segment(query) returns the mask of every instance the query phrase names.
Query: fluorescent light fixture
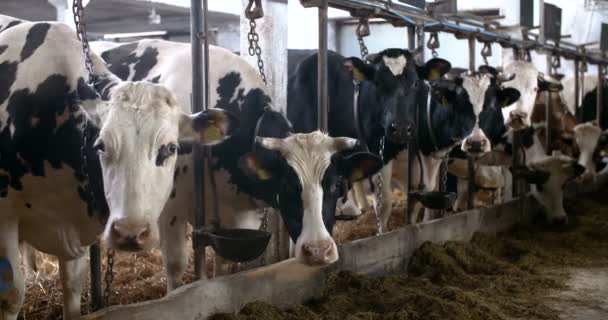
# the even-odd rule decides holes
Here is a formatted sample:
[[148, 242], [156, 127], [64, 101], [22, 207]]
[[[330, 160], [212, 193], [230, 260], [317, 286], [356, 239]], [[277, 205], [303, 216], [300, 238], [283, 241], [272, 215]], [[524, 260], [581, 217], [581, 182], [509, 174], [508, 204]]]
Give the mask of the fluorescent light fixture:
[[168, 32], [163, 30], [164, 31], [152, 31], [144, 32], [124, 33], [106, 34], [102, 37], [105, 39], [113, 39], [126, 38], [147, 37], [154, 37], [165, 36], [169, 33]]

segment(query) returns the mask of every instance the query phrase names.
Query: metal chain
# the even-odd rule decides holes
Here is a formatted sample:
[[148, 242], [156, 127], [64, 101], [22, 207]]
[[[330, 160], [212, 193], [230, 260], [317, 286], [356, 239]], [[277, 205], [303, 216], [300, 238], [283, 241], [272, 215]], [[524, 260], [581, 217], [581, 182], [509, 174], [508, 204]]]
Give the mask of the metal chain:
[[[75, 27], [77, 35], [80, 40], [85, 61], [85, 66], [88, 73], [88, 83], [93, 85], [93, 63], [90, 56], [90, 47], [87, 39], [86, 32], [87, 32], [84, 13], [84, 8], [82, 4], [82, 0], [73, 0], [72, 12], [73, 12]], [[80, 150], [82, 162], [82, 172], [85, 180], [83, 189], [88, 195], [93, 212], [96, 208], [96, 200], [92, 190], [91, 181], [88, 172], [88, 163], [87, 152], [88, 140], [88, 121], [86, 116], [82, 131], [82, 145]], [[104, 304], [108, 307], [110, 298], [113, 279], [114, 249], [107, 249], [107, 263], [105, 277], [106, 286], [103, 294]]]
[[484, 42], [484, 46], [481, 51], [481, 55], [485, 65], [489, 65], [488, 61], [488, 57], [492, 56], [492, 52], [491, 43], [489, 42]]
[[437, 58], [438, 54], [436, 50], [436, 49], [440, 47], [440, 44], [437, 32], [432, 32], [430, 35], [429, 39], [427, 42], [427, 46], [430, 50], [431, 48], [432, 56]]
[[105, 276], [105, 280], [106, 286], [103, 294], [104, 304], [106, 307], [110, 305], [111, 287], [113, 280], [113, 268], [115, 251], [112, 249], [108, 249], [107, 252], [107, 263]]
[[93, 81], [93, 63], [90, 57], [90, 47], [86, 36], [86, 32], [87, 32], [84, 14], [84, 9], [82, 5], [82, 0], [73, 0], [73, 4], [72, 8], [74, 19], [75, 26], [77, 35], [81, 42], [82, 46], [82, 50], [84, 55], [85, 63], [88, 73], [88, 82], [90, 85]]
[[553, 74], [556, 74], [558, 70], [561, 66], [561, 60], [559, 55], [556, 54], [552, 56], [551, 65]]
[[248, 34], [248, 38], [249, 44], [248, 52], [250, 56], [257, 56], [257, 64], [261, 78], [265, 85], [267, 85], [267, 81], [265, 72], [264, 67], [264, 63], [261, 56], [262, 51], [259, 45], [259, 36], [256, 30], [257, 25], [255, 19], [250, 19], [249, 22], [250, 26], [250, 30]]
[[357, 26], [356, 33], [360, 49], [361, 57], [363, 60], [369, 54], [368, 49], [365, 43], [363, 38], [370, 35], [369, 21], [367, 17], [361, 17], [359, 20], [359, 25]]
[[[377, 233], [380, 234], [384, 233], [383, 227], [381, 222], [380, 215], [382, 208], [383, 195], [382, 191], [384, 182], [383, 180], [382, 171], [377, 175], [377, 179], [378, 185], [375, 192], [376, 200], [376, 205], [374, 206], [374, 210], [376, 221]], [[385, 144], [385, 140], [384, 135], [380, 140], [380, 146], [379, 155], [382, 163], [384, 163], [384, 158], [383, 156]]]
[[[267, 231], [269, 223], [268, 214], [269, 209], [266, 207], [262, 210], [263, 215], [262, 218], [262, 222], [259, 229], [262, 231]], [[263, 253], [260, 259], [260, 263], [262, 266], [266, 265], [266, 257]]]

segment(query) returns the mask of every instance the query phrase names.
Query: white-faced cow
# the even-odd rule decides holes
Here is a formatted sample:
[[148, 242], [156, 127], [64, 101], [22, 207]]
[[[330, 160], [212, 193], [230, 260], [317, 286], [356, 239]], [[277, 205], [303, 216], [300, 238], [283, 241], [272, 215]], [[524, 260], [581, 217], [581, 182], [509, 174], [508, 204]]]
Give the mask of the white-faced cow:
[[48, 22], [34, 23], [23, 22], [0, 32], [0, 222], [0, 258], [10, 261], [13, 277], [8, 294], [0, 294], [0, 319], [16, 319], [25, 293], [23, 277], [19, 269], [19, 241], [24, 240], [39, 250], [58, 257], [64, 296], [64, 318], [68, 319], [80, 316], [80, 298], [86, 267], [85, 250], [102, 234], [107, 245], [118, 249], [137, 250], [152, 247], [159, 242], [158, 220], [172, 189], [178, 147], [183, 139], [196, 143], [217, 144], [233, 132], [235, 122], [226, 111], [213, 110], [193, 115], [185, 113], [167, 88], [157, 84], [142, 82], [123, 82], [110, 73], [98, 56], [91, 54], [96, 88], [88, 86], [82, 49], [74, 31], [64, 24]]
[[[259, 228], [262, 209], [269, 206], [279, 209], [295, 246], [295, 257], [306, 264], [330, 264], [338, 259], [336, 246], [331, 236], [337, 199], [342, 195], [346, 181], [365, 178], [379, 169], [380, 161], [370, 153], [362, 152], [346, 156], [346, 152], [355, 147], [357, 139], [331, 138], [319, 132], [291, 135], [291, 126], [283, 115], [271, 109], [271, 102], [257, 71], [245, 60], [222, 48], [210, 46], [210, 105], [216, 108], [228, 110], [239, 119], [239, 131], [224, 143], [212, 149], [222, 223], [226, 227]], [[143, 40], [122, 45], [100, 53], [111, 71], [123, 79], [158, 82], [172, 89], [179, 103], [189, 105], [191, 83], [191, 68], [190, 45], [160, 40]], [[183, 148], [184, 155], [179, 157], [174, 191], [160, 220], [163, 259], [168, 276], [168, 288], [173, 289], [181, 284], [181, 279], [187, 265], [185, 225], [194, 218], [189, 214], [192, 201], [192, 181], [189, 168], [192, 160]]]

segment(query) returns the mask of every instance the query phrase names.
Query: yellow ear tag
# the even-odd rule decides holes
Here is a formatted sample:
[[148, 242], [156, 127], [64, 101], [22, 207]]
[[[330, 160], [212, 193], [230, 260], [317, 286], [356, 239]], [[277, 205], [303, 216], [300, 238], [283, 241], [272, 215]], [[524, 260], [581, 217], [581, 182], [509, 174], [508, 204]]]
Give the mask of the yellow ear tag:
[[359, 69], [355, 68], [353, 68], [353, 80], [360, 81], [366, 80], [365, 79], [365, 75]]
[[351, 175], [351, 181], [356, 181], [360, 180], [364, 178], [364, 173], [362, 169], [358, 168], [354, 170], [353, 171]]
[[222, 140], [222, 136], [223, 136], [221, 129], [216, 125], [211, 124], [201, 132], [200, 136], [203, 143], [210, 143]]
[[252, 157], [247, 157], [246, 162], [247, 166], [251, 171], [255, 172], [256, 177], [261, 180], [269, 180], [271, 177], [270, 173], [266, 170], [257, 165], [257, 162], [255, 158], [251, 156]]
[[432, 68], [429, 74], [429, 79], [427, 80], [438, 80], [440, 77], [440, 73], [436, 68]]

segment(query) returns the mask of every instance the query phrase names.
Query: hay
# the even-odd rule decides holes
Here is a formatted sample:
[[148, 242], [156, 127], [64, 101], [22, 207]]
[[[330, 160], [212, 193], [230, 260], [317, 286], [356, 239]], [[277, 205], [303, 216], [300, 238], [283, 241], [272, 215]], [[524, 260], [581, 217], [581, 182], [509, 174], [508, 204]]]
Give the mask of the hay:
[[237, 314], [220, 314], [211, 318], [217, 320], [292, 319], [363, 320], [374, 319], [416, 320], [505, 319], [559, 319], [559, 311], [552, 308], [548, 300], [556, 290], [563, 290], [568, 279], [567, 267], [608, 267], [608, 200], [600, 192], [578, 201], [566, 203], [566, 209], [570, 212], [571, 225], [563, 229], [549, 228], [543, 223], [526, 226], [517, 226], [512, 231], [496, 236], [476, 234], [471, 242], [448, 242], [443, 245], [425, 243], [411, 258], [407, 272], [374, 278], [361, 276], [345, 272], [330, 274], [320, 296], [301, 305], [285, 310], [260, 302], [249, 304]]

